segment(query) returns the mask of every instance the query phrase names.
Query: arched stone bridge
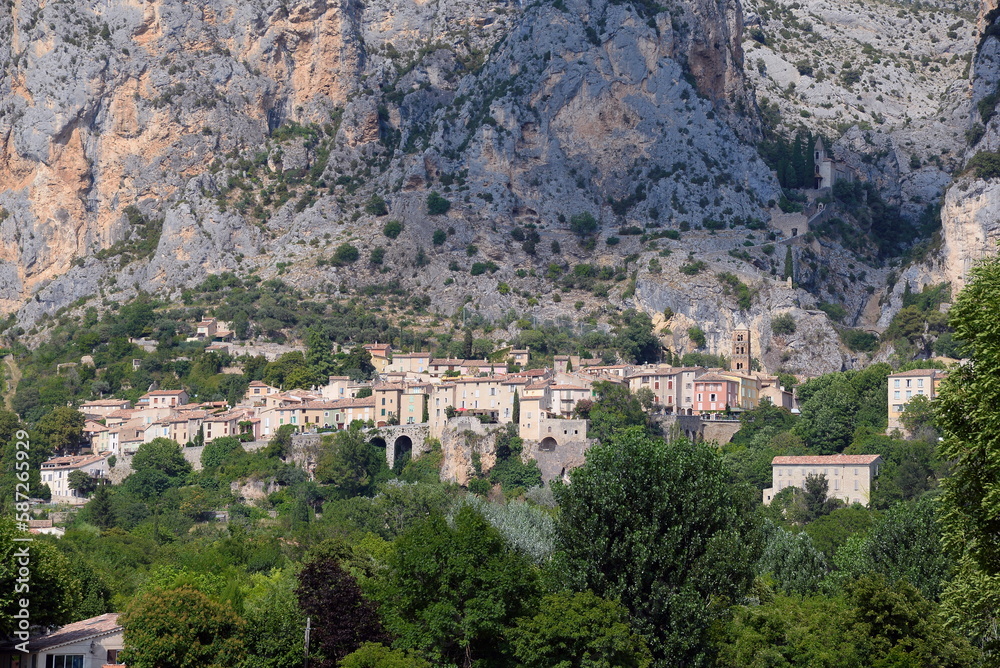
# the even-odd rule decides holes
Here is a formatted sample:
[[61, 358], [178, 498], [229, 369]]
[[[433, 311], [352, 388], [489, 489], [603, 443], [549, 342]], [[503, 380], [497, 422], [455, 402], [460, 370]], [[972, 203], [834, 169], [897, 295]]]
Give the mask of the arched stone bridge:
[[425, 443], [429, 433], [429, 426], [425, 424], [408, 424], [406, 425], [387, 426], [369, 430], [369, 442], [385, 449], [386, 460], [390, 468], [395, 466], [396, 461], [406, 453], [415, 453], [420, 454], [429, 451]]

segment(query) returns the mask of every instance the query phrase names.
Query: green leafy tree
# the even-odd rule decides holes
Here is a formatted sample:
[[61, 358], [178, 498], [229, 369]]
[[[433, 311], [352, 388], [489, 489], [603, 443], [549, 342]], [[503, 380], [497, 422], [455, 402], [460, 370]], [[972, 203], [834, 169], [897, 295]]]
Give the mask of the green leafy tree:
[[39, 420], [32, 436], [40, 441], [41, 445], [60, 454], [75, 454], [79, 449], [83, 441], [83, 429], [85, 421], [83, 414], [72, 408], [61, 406], [53, 409]]
[[432, 664], [423, 659], [401, 650], [390, 648], [378, 643], [365, 643], [358, 649], [345, 657], [339, 664], [340, 668], [432, 668]]
[[137, 668], [190, 668], [200, 667], [227, 668], [240, 665], [245, 655], [245, 646], [243, 641], [244, 621], [234, 612], [229, 604], [219, 602], [191, 586], [186, 585], [170, 589], [151, 589], [134, 598], [118, 620], [124, 628], [125, 651], [121, 658], [129, 666]]
[[242, 615], [246, 622], [243, 638], [246, 645], [245, 668], [284, 668], [297, 665], [303, 658], [303, 632], [306, 622], [295, 593], [296, 579], [288, 569], [282, 570], [276, 569], [269, 573], [253, 573], [249, 575], [247, 586], [242, 591]]
[[[4, 518], [0, 520], [0, 632], [6, 637], [14, 637], [15, 630], [19, 630], [19, 620], [15, 617], [21, 610], [19, 600], [27, 597], [30, 601], [30, 623], [34, 626], [57, 626], [74, 621], [74, 616], [81, 601], [81, 586], [79, 580], [75, 577], [69, 561], [55, 546], [35, 540], [31, 543], [17, 542], [13, 539], [29, 537], [17, 528], [12, 520]], [[28, 548], [29, 589], [23, 589], [24, 579], [19, 571], [25, 548]], [[21, 591], [17, 590], [18, 583], [22, 585]]]
[[772, 524], [766, 524], [767, 537], [762, 557], [758, 563], [758, 570], [773, 579], [776, 589], [789, 594], [809, 594], [817, 592], [827, 572], [826, 560], [822, 552], [815, 548], [809, 535], [805, 533], [792, 533]]
[[842, 452], [850, 443], [855, 429], [855, 415], [858, 405], [858, 392], [846, 377], [838, 377], [803, 403], [800, 398], [801, 414], [795, 430], [810, 447], [825, 455]]
[[581, 212], [570, 217], [570, 230], [580, 238], [591, 236], [597, 232], [598, 226], [598, 222], [594, 216], [589, 212]]
[[216, 438], [204, 446], [201, 457], [201, 462], [204, 469], [216, 469], [228, 463], [234, 463], [239, 456], [246, 453], [239, 438], [230, 436], [231, 437], [224, 437]]
[[437, 191], [433, 191], [427, 195], [426, 201], [427, 211], [428, 215], [442, 215], [447, 213], [451, 207], [451, 202], [442, 196]]
[[648, 416], [639, 399], [629, 391], [628, 387], [620, 384], [600, 381], [592, 385], [598, 399], [592, 403], [587, 414], [591, 422], [589, 431], [589, 435], [602, 441], [609, 439], [619, 430], [632, 426], [647, 426]]
[[1000, 599], [1000, 493], [1000, 450], [995, 439], [1000, 432], [1000, 389], [995, 380], [1000, 374], [1000, 259], [994, 256], [975, 267], [966, 286], [959, 294], [949, 313], [949, 323], [972, 361], [953, 370], [943, 384], [937, 402], [937, 423], [943, 434], [940, 455], [952, 463], [950, 476], [942, 482], [941, 513], [943, 544], [948, 555], [958, 567], [955, 579], [946, 590], [944, 598], [946, 609], [963, 612], [950, 618], [952, 626], [970, 634], [993, 661], [1000, 655], [1000, 606], [988, 606]]
[[295, 432], [295, 425], [281, 425], [277, 430], [268, 443], [264, 450], [265, 457], [274, 457], [283, 459], [290, 454], [292, 445], [292, 436]]
[[571, 472], [571, 485], [555, 488], [561, 509], [557, 529], [557, 546], [565, 552], [568, 562], [566, 572], [574, 576], [576, 588], [592, 590], [601, 597], [618, 600], [629, 610], [637, 630], [648, 639], [656, 665], [704, 666], [709, 659], [708, 632], [712, 623], [723, 615], [729, 603], [747, 592], [753, 579], [753, 565], [761, 554], [760, 530], [752, 518], [751, 502], [730, 490], [721, 457], [708, 446], [678, 440], [668, 444], [646, 435], [642, 429], [631, 426], [588, 450], [585, 465]]
[[86, 472], [82, 470], [74, 470], [67, 475], [67, 483], [70, 488], [85, 496], [89, 495], [97, 488], [98, 484], [97, 480], [91, 476]]
[[513, 424], [520, 424], [520, 400], [518, 390], [515, 390], [513, 398], [512, 419]]
[[324, 437], [316, 468], [316, 478], [319, 482], [332, 485], [342, 496], [356, 496], [372, 492], [378, 480], [388, 478], [388, 468], [383, 450], [367, 441], [363, 433], [355, 428]]
[[651, 655], [643, 639], [632, 631], [629, 624], [628, 613], [620, 604], [600, 598], [591, 592], [564, 592], [547, 595], [541, 600], [539, 613], [534, 616], [519, 619], [510, 633], [514, 654], [521, 665], [536, 668], [562, 668], [568, 666], [578, 666], [582, 668], [645, 668], [651, 664]]
[[156, 471], [170, 478], [185, 476], [191, 472], [192, 468], [190, 463], [185, 460], [181, 446], [174, 441], [163, 437], [141, 444], [132, 458], [132, 468], [135, 473], [139, 473], [147, 471]]
[[388, 208], [384, 199], [380, 195], [374, 194], [366, 201], [365, 208], [365, 212], [371, 215], [378, 216], [388, 215]]
[[333, 355], [331, 341], [317, 329], [310, 328], [307, 332], [306, 338], [307, 342], [306, 361], [314, 374], [316, 383], [325, 383], [328, 377], [337, 371], [337, 365]]
[[435, 664], [444, 666], [505, 665], [505, 634], [515, 620], [534, 608], [538, 587], [537, 575], [527, 559], [511, 548], [496, 529], [469, 506], [464, 506], [457, 512], [451, 525], [441, 516], [434, 516], [415, 525], [398, 539], [388, 561], [388, 574], [378, 593], [387, 629], [397, 636], [396, 646], [418, 650]]
[[383, 234], [390, 239], [396, 239], [403, 230], [403, 223], [398, 220], [390, 220], [383, 226]]
[[911, 439], [936, 440], [938, 435], [932, 402], [926, 395], [916, 395], [907, 403], [901, 416], [900, 421]]

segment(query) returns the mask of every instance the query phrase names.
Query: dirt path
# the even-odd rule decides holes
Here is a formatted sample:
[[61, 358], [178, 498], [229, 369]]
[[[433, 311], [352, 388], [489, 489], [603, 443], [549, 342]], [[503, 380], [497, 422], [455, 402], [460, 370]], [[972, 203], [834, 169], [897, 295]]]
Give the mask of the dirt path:
[[3, 398], [6, 406], [10, 411], [12, 404], [12, 400], [21, 377], [21, 372], [17, 365], [13, 355], [7, 355], [3, 360], [7, 370], [5, 381], [5, 390], [3, 393]]

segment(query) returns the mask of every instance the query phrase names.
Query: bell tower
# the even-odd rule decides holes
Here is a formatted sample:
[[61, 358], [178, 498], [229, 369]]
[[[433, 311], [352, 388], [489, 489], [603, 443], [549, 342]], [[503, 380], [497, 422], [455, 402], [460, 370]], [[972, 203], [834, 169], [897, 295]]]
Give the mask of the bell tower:
[[740, 323], [736, 327], [733, 332], [730, 368], [731, 371], [736, 371], [745, 373], [749, 373], [751, 366], [751, 355], [750, 330], [744, 323]]

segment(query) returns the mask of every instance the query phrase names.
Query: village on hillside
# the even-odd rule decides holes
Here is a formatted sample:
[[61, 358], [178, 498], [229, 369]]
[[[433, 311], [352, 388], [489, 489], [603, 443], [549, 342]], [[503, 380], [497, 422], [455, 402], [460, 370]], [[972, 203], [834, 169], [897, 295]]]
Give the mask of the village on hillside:
[[[364, 344], [375, 372], [373, 380], [353, 380], [347, 376], [330, 376], [326, 385], [287, 390], [257, 380], [250, 382], [242, 399], [233, 406], [224, 401], [197, 402], [183, 389], [151, 389], [134, 402], [122, 398], [86, 401], [77, 408], [83, 414], [85, 445], [81, 453], [54, 457], [42, 464], [41, 481], [50, 487], [52, 504], [85, 505], [94, 484], [120, 482], [129, 472], [128, 460], [144, 444], [162, 437], [186, 446], [185, 455], [197, 468], [202, 447], [219, 438], [238, 437], [248, 450], [262, 448], [285, 425], [296, 436], [313, 435], [360, 427], [369, 431], [371, 442], [385, 448], [388, 464], [422, 454], [425, 439], [440, 439], [451, 424], [516, 425], [516, 433], [526, 444], [525, 455], [538, 461], [544, 482], [567, 477], [568, 470], [583, 463], [583, 454], [590, 445], [588, 411], [596, 397], [595, 383], [609, 383], [628, 388], [665, 433], [724, 444], [740, 429], [740, 415], [765, 403], [798, 414], [797, 398], [791, 388], [782, 387], [780, 377], [753, 370], [751, 332], [743, 325], [733, 331], [728, 369], [660, 364], [609, 364], [575, 355], [557, 355], [549, 368], [531, 368], [531, 349], [512, 349], [505, 361], [436, 358], [427, 352], [402, 352], [385, 343]], [[866, 504], [881, 461], [878, 456], [836, 456], [776, 457], [773, 463], [773, 486], [762, 491], [764, 504], [788, 485], [802, 487], [806, 476], [824, 474], [829, 482], [829, 494], [846, 502]], [[933, 369], [918, 369], [889, 375], [888, 431], [906, 433], [900, 418], [912, 397], [922, 395], [933, 400], [946, 373]], [[195, 339], [209, 342], [207, 350], [228, 353], [230, 335], [225, 324], [210, 318], [197, 324]], [[78, 470], [93, 481], [93, 485], [73, 485], [70, 478]], [[311, 475], [316, 462], [307, 460], [301, 463]]]

